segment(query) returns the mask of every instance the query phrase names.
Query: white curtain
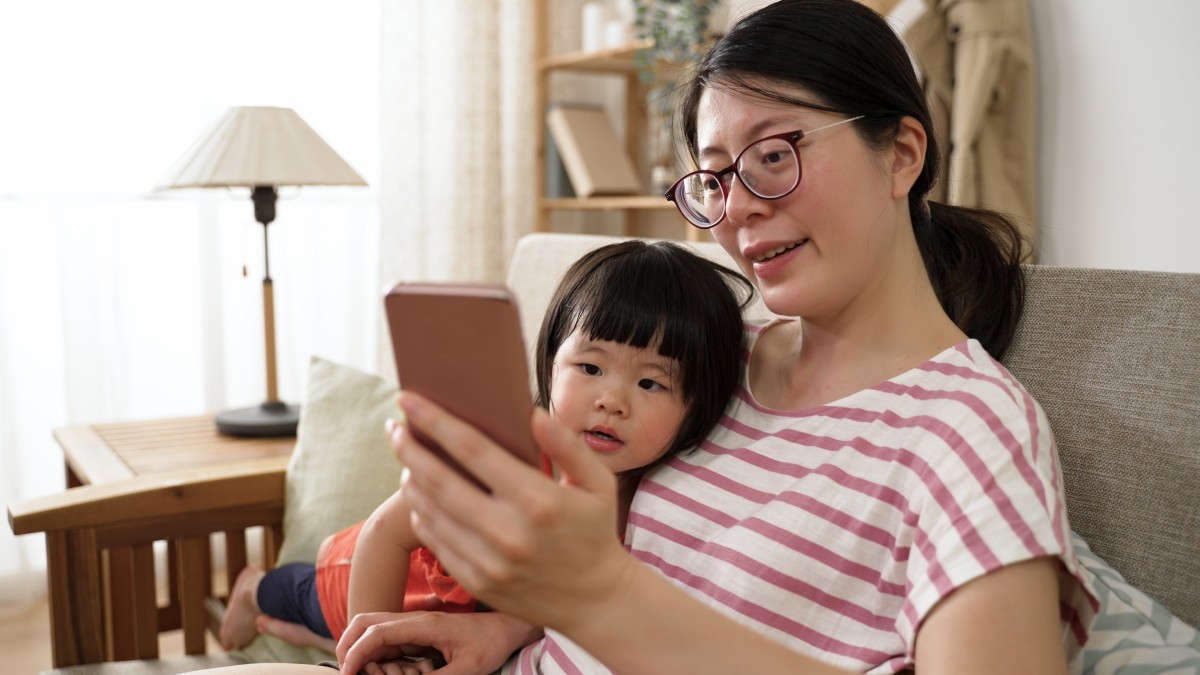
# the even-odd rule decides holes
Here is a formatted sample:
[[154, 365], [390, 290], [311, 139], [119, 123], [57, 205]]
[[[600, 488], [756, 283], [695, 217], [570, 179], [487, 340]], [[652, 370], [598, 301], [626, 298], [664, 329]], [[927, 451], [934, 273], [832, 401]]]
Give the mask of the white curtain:
[[[47, 0], [0, 4], [0, 500], [4, 505], [64, 489], [64, 468], [50, 430], [66, 425], [190, 415], [258, 403], [266, 396], [262, 326], [263, 227], [254, 222], [248, 191], [150, 191], [198, 135], [229, 106], [274, 105], [294, 108], [372, 187], [284, 189], [270, 233], [271, 275], [275, 284], [279, 393], [288, 402], [301, 402], [308, 359], [315, 354], [372, 371], [379, 368], [379, 91], [380, 1], [346, 3], [335, 0], [213, 0], [164, 3], [152, 0]], [[14, 537], [8, 527], [0, 527], [0, 608], [44, 593], [42, 537]]]
[[382, 239], [383, 243], [382, 275], [385, 283], [412, 279], [502, 281], [515, 240], [533, 228], [534, 196], [530, 176], [534, 166], [533, 123], [533, 0], [440, 0], [436, 2], [385, 2], [383, 9]]

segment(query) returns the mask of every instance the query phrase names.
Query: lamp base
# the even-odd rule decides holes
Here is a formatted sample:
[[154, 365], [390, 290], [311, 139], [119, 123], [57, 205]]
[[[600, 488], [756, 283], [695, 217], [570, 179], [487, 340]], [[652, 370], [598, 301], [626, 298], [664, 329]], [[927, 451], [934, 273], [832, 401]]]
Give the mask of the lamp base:
[[280, 401], [268, 401], [256, 406], [225, 411], [217, 414], [215, 418], [218, 431], [226, 435], [257, 437], [273, 437], [295, 435], [298, 423], [300, 406], [287, 404]]

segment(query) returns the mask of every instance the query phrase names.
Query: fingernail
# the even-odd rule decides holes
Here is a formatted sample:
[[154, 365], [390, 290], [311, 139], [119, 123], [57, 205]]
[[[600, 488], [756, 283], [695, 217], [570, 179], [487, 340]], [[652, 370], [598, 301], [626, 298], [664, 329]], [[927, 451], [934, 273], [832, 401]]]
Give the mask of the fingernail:
[[406, 467], [404, 467], [401, 472], [400, 477], [400, 485], [403, 486], [406, 484], [410, 477], [410, 470]]

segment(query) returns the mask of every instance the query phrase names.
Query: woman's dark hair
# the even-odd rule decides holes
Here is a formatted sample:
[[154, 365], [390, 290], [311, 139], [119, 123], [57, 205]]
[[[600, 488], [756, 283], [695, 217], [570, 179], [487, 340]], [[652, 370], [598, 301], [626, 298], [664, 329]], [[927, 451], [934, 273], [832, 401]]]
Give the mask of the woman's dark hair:
[[679, 380], [687, 412], [671, 446], [656, 465], [680, 451], [698, 445], [719, 420], [740, 381], [743, 368], [743, 310], [753, 296], [753, 286], [739, 274], [673, 243], [630, 240], [598, 248], [584, 255], [567, 270], [554, 293], [540, 329], [535, 354], [538, 405], [549, 408], [553, 363], [560, 346], [577, 329], [590, 339], [616, 342], [638, 348], [656, 347], [658, 353], [679, 363]]
[[[884, 149], [896, 139], [902, 118], [913, 117], [925, 130], [928, 139], [924, 165], [907, 198], [915, 236], [929, 278], [945, 311], [964, 333], [978, 340], [996, 359], [1002, 358], [1012, 339], [1024, 304], [1024, 277], [1020, 266], [1025, 244], [1016, 226], [1000, 213], [928, 202], [927, 195], [938, 177], [939, 153], [929, 109], [906, 48], [882, 16], [855, 0], [781, 0], [743, 18], [706, 53], [682, 89], [676, 120], [692, 159], [697, 157], [697, 112], [704, 89], [714, 87], [779, 102], [863, 118], [853, 123], [858, 134], [873, 148]], [[801, 88], [809, 99], [779, 89], [779, 83]]]

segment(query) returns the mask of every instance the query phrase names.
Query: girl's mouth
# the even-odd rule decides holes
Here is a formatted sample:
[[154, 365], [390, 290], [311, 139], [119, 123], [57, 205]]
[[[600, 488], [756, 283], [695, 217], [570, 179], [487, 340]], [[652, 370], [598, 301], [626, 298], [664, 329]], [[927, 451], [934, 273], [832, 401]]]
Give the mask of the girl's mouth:
[[584, 439], [588, 446], [595, 452], [607, 454], [617, 452], [624, 446], [624, 442], [617, 436], [610, 432], [597, 429], [584, 431]]

